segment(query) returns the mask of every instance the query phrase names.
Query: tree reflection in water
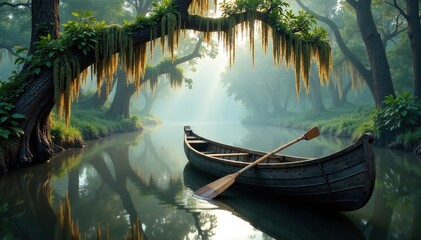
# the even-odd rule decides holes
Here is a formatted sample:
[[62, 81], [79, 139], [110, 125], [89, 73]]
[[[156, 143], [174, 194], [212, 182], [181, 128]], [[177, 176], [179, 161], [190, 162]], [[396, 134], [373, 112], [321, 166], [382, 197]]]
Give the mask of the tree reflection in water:
[[[156, 177], [152, 174], [144, 176], [139, 168], [134, 169], [129, 162], [129, 151], [132, 144], [116, 140], [122, 144], [115, 145], [116, 139], [114, 138], [108, 145], [106, 140], [102, 142], [100, 148], [96, 147], [94, 153], [86, 151], [82, 154], [88, 156], [88, 165], [81, 167], [76, 167], [69, 171], [69, 177], [68, 188], [71, 201], [77, 203], [76, 209], [79, 214], [74, 214], [80, 224], [80, 231], [93, 235], [96, 226], [91, 224], [97, 219], [111, 219], [109, 215], [123, 216], [117, 219], [124, 220], [124, 215], [128, 216], [127, 227], [140, 221], [140, 226], [144, 227], [151, 238], [181, 239], [195, 231], [203, 239], [208, 239], [212, 234], [215, 219], [212, 215], [189, 211], [193, 208], [184, 204], [179, 198], [185, 188], [180, 177], [170, 177], [166, 187], [158, 187]], [[169, 209], [163, 212], [153, 211], [143, 215], [138, 213], [144, 211], [141, 202], [137, 202], [137, 210], [132, 195], [135, 191], [143, 198], [153, 197], [157, 199], [160, 205], [174, 206], [174, 210], [185, 210], [189, 215], [183, 215]], [[101, 183], [96, 179], [88, 179], [96, 183], [97, 190], [80, 189], [81, 169], [89, 169], [91, 165], [95, 171], [83, 170], [90, 173], [95, 178], [95, 173], [100, 177]], [[156, 151], [147, 135], [142, 135], [142, 140], [144, 145], [141, 157], [157, 155]], [[114, 220], [118, 222], [108, 221], [110, 234], [116, 236], [121, 236], [121, 231], [124, 223]], [[92, 201], [87, 201], [83, 195], [84, 191], [96, 193]], [[125, 213], [120, 213], [118, 201], [121, 203]], [[146, 210], [150, 210], [150, 202], [146, 201]], [[99, 218], [98, 214], [105, 214]], [[203, 226], [210, 226], [203, 230]], [[157, 158], [157, 162], [162, 161]]]
[[[0, 238], [47, 239], [54, 239], [56, 235], [52, 229], [58, 224], [57, 211], [60, 202], [65, 202], [65, 196], [68, 195], [73, 221], [77, 222], [82, 235], [94, 240], [99, 232], [104, 236], [120, 240], [130, 232], [134, 238], [155, 239], [211, 239], [221, 236], [221, 229], [229, 229], [240, 221], [250, 225], [240, 231], [250, 231], [249, 237], [260, 239], [280, 238], [315, 239], [333, 239], [337, 237], [352, 239], [419, 239], [421, 235], [421, 228], [416, 224], [421, 222], [420, 191], [418, 186], [421, 181], [421, 159], [415, 157], [411, 154], [383, 149], [374, 149], [378, 168], [375, 193], [369, 204], [359, 211], [344, 213], [329, 213], [306, 206], [300, 206], [249, 193], [235, 188], [230, 189], [217, 201], [210, 203], [193, 198], [191, 190], [208, 183], [206, 178], [196, 177], [192, 184], [184, 166], [187, 161], [182, 151], [181, 138], [170, 137], [168, 141], [178, 143], [173, 145], [162, 143], [168, 135], [162, 136], [153, 131], [146, 131], [142, 134], [125, 134], [89, 143], [90, 146], [82, 150], [71, 150], [64, 152], [48, 163], [10, 173], [0, 177]], [[276, 143], [284, 141], [277, 136], [267, 141], [269, 134], [246, 133], [245, 141], [236, 140], [240, 145], [257, 146], [266, 142]], [[336, 151], [340, 143], [333, 141], [332, 146], [327, 146], [331, 142], [322, 138], [310, 144], [326, 146], [330, 150], [306, 149], [308, 154], [324, 154], [331, 151]], [[182, 133], [182, 128], [174, 128], [177, 133]]]
[[357, 215], [360, 219], [357, 223], [361, 226], [368, 239], [419, 239], [421, 235], [421, 230], [418, 226], [421, 220], [420, 192], [419, 187], [421, 180], [421, 157], [415, 155], [407, 152], [397, 151], [386, 149], [375, 149], [377, 172], [376, 185], [374, 195], [372, 198], [371, 205], [361, 210]]

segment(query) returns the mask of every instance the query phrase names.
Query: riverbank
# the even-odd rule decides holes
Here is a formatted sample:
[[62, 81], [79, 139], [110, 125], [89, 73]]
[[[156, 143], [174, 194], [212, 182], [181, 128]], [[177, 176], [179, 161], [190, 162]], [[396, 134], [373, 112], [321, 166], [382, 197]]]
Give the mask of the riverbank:
[[[310, 112], [302, 114], [292, 114], [287, 116], [268, 118], [263, 119], [259, 117], [249, 117], [243, 120], [243, 123], [256, 124], [261, 124], [298, 129], [308, 129], [315, 126], [319, 127], [321, 133], [339, 137], [345, 137], [355, 139], [367, 132], [373, 133], [377, 139], [376, 139], [375, 143], [381, 142], [378, 136], [375, 124], [375, 117], [373, 113], [374, 108], [371, 106], [362, 106], [358, 107], [352, 106], [341, 108], [342, 109], [329, 109], [323, 112], [317, 113]], [[384, 147], [409, 151], [417, 154], [421, 154], [421, 127], [419, 127], [413, 131], [404, 131], [401, 133], [394, 136], [394, 140], [389, 143]]]
[[118, 118], [111, 118], [103, 111], [92, 109], [85, 109], [78, 107], [74, 107], [72, 110], [72, 116], [69, 124], [67, 127], [63, 119], [57, 118], [55, 114], [52, 114], [51, 118], [51, 136], [54, 143], [61, 147], [66, 148], [83, 147], [86, 140], [94, 140], [109, 136], [113, 134], [119, 133], [141, 131], [143, 128], [144, 121], [148, 122], [153, 120], [145, 117], [143, 122], [141, 118], [134, 116], [128, 119]]

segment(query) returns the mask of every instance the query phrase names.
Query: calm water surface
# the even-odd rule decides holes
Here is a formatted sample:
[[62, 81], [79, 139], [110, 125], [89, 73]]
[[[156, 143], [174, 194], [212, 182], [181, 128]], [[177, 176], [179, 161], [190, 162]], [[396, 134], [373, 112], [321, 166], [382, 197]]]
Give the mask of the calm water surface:
[[[351, 212], [329, 212], [325, 210], [284, 202], [244, 191], [231, 187], [216, 201], [208, 202], [191, 197], [194, 190], [212, 181], [188, 165], [183, 149], [183, 125], [174, 124], [147, 128], [141, 133], [123, 134], [89, 143], [87, 148], [67, 151], [58, 155], [48, 163], [12, 172], [0, 178], [0, 239], [52, 239], [57, 238], [59, 205], [69, 198], [71, 217], [80, 232], [88, 238], [95, 238], [99, 228], [103, 237], [107, 234], [114, 239], [122, 239], [136, 222], [140, 224], [140, 231], [146, 239], [334, 239], [421, 239], [421, 205], [420, 201], [421, 167], [421, 157], [408, 153], [376, 148], [377, 180], [374, 195], [364, 208]], [[192, 124], [193, 130], [203, 136], [229, 144], [266, 151], [270, 151], [285, 143], [302, 135], [303, 131], [236, 124]], [[349, 145], [351, 140], [321, 136], [308, 142], [302, 141], [284, 150], [285, 154], [315, 157], [326, 155]]]

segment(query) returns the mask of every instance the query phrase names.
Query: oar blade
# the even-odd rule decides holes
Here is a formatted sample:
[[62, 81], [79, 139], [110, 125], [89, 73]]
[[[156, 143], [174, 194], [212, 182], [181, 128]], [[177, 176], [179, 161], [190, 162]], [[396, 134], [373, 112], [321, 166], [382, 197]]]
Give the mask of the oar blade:
[[304, 138], [302, 139], [309, 140], [310, 140], [320, 135], [319, 129], [316, 127], [314, 127], [308, 131], [304, 134]]
[[239, 175], [236, 173], [232, 174], [230, 174], [214, 181], [199, 189], [194, 192], [193, 195], [200, 198], [209, 200], [214, 198], [224, 191], [234, 183], [236, 178]]

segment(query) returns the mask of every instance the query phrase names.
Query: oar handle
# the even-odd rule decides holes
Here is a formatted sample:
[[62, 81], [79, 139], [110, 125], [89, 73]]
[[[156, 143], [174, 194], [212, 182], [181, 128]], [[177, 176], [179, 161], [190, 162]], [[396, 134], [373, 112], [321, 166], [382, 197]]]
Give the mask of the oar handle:
[[266, 154], [260, 158], [242, 169], [237, 172], [238, 174], [239, 175], [253, 167], [272, 156], [278, 152], [303, 139], [304, 139], [304, 136], [301, 137], [296, 139], [290, 142], [285, 144], [274, 150], [273, 151]]

